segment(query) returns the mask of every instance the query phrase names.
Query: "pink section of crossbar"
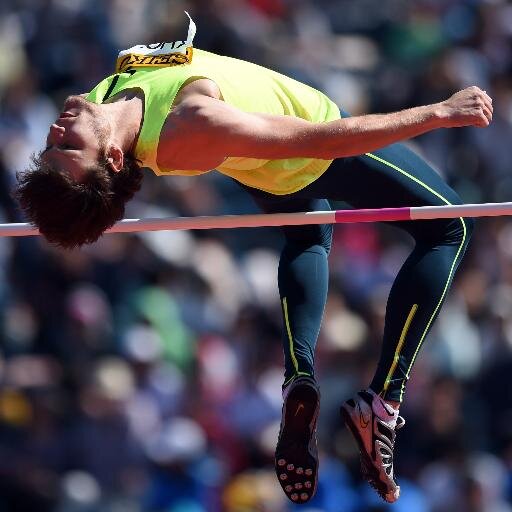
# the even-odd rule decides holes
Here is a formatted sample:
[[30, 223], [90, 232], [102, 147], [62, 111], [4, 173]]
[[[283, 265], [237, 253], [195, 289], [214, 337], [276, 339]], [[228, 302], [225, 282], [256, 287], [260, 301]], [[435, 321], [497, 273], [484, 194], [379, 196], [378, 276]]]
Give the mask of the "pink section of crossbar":
[[335, 223], [341, 223], [373, 222], [394, 221], [402, 221], [411, 220], [411, 208], [407, 207], [403, 207], [401, 208], [367, 209], [351, 210], [339, 210], [335, 212]]

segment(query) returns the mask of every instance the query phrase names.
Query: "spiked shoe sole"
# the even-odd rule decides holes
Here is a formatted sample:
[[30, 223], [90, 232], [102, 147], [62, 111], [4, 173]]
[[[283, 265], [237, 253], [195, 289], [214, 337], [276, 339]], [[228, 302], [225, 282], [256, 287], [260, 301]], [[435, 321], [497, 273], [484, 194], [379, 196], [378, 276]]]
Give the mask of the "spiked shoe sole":
[[275, 469], [278, 480], [287, 497], [294, 503], [306, 503], [314, 496], [317, 487], [318, 473], [318, 458], [316, 438], [316, 423], [318, 415], [320, 398], [318, 388], [308, 381], [298, 382], [290, 391], [285, 400], [283, 411], [281, 430], [275, 454]]

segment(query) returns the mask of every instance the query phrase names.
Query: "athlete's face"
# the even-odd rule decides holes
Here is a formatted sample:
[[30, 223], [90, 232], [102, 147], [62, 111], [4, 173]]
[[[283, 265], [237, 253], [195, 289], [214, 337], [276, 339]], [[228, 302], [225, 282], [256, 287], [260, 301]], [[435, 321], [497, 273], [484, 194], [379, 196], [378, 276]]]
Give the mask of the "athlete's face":
[[42, 158], [51, 165], [68, 173], [76, 181], [80, 182], [84, 180], [87, 170], [96, 165], [110, 134], [110, 126], [102, 111], [100, 106], [90, 102], [79, 96], [69, 96], [65, 102], [61, 113], [56, 121], [50, 127], [47, 139], [47, 146], [42, 154]]

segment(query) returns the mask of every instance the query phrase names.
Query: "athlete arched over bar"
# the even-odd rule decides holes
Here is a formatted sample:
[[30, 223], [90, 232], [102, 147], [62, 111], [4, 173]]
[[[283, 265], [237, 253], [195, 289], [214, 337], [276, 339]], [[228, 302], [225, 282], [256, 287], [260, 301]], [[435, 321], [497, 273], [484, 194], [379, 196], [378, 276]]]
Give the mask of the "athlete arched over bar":
[[[444, 101], [388, 114], [349, 117], [322, 93], [285, 76], [247, 62], [192, 49], [194, 26], [191, 22], [187, 41], [147, 47], [138, 46], [121, 53], [115, 74], [104, 79], [88, 95], [68, 97], [59, 118], [50, 126], [46, 149], [35, 158], [32, 168], [19, 174], [17, 196], [27, 216], [48, 240], [66, 248], [92, 242], [124, 214], [124, 205], [140, 187], [143, 166], [162, 176], [203, 174], [214, 168], [241, 183], [265, 213], [328, 210], [328, 200], [344, 200], [356, 208], [368, 208], [460, 204], [459, 196], [417, 155], [398, 142], [432, 130], [465, 126], [486, 127], [492, 121], [492, 98], [476, 86], [460, 91]], [[442, 305], [469, 242], [473, 228], [472, 219], [457, 218], [395, 223], [413, 237], [416, 245], [395, 279], [388, 299], [381, 355], [370, 386], [341, 405], [341, 413], [360, 448], [362, 474], [387, 502], [398, 500], [400, 490], [393, 471], [394, 432], [405, 423], [398, 412], [415, 359]], [[332, 225], [282, 227], [285, 241], [279, 264], [278, 283], [282, 306], [285, 367], [282, 422], [275, 457], [276, 474], [287, 496], [294, 502], [306, 503], [316, 491], [318, 466], [315, 429], [320, 399], [314, 368], [314, 354], [327, 294]]]

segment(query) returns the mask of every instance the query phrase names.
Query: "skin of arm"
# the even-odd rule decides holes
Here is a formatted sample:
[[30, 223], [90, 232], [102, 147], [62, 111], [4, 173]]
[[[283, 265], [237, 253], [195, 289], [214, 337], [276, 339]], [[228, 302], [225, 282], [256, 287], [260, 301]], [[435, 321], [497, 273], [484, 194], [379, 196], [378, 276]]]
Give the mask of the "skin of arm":
[[[376, 114], [346, 118], [324, 123], [313, 123], [291, 116], [276, 116], [243, 112], [217, 98], [202, 94], [191, 94], [176, 105], [168, 119], [169, 123], [165, 138], [160, 141], [169, 164], [173, 157], [172, 145], [180, 148], [180, 168], [192, 168], [203, 169], [215, 167], [227, 157], [243, 157], [273, 160], [300, 157], [323, 159], [327, 160], [367, 153], [390, 144], [414, 137], [435, 129], [462, 126], [486, 127], [492, 119], [492, 99], [477, 87], [471, 87], [455, 94], [446, 101], [431, 105], [417, 107], [390, 114]], [[198, 157], [197, 147], [203, 148]]]

